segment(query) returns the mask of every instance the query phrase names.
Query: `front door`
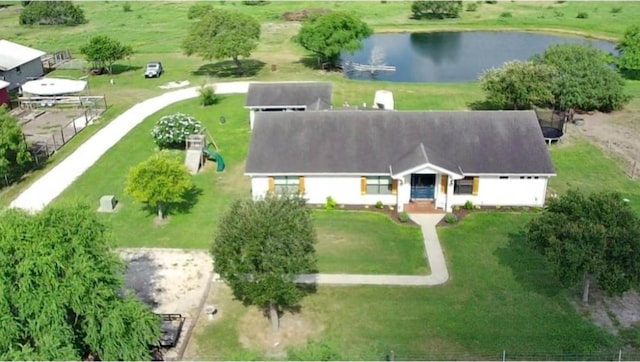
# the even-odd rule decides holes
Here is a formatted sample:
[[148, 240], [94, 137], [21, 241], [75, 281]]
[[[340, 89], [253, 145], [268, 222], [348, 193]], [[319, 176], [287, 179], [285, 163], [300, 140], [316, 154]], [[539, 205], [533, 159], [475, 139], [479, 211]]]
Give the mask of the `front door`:
[[433, 199], [434, 197], [436, 174], [411, 174], [411, 199]]

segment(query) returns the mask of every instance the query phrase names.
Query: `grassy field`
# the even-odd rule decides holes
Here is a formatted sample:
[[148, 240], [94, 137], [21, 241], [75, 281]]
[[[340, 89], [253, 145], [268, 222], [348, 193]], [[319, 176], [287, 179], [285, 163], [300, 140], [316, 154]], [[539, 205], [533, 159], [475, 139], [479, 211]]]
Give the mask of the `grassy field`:
[[623, 172], [614, 160], [606, 156], [595, 146], [585, 141], [581, 141], [565, 147], [553, 147], [550, 152], [558, 175], [550, 179], [549, 189], [560, 194], [571, 188], [577, 188], [586, 192], [602, 191], [607, 190], [620, 192], [623, 197], [629, 199], [631, 207], [640, 214], [640, 182], [631, 180]]
[[[478, 213], [465, 218], [458, 226], [440, 229], [440, 238], [450, 266], [451, 279], [446, 285], [430, 288], [365, 287], [340, 288], [320, 287], [316, 293], [303, 300], [299, 319], [306, 320], [321, 333], [313, 337], [332, 346], [342, 360], [385, 360], [392, 349], [397, 360], [438, 360], [447, 359], [472, 360], [499, 359], [503, 350], [512, 356], [518, 353], [520, 359], [531, 359], [535, 353], [545, 352], [548, 359], [560, 359], [560, 353], [578, 354], [606, 350], [616, 351], [620, 344], [614, 337], [582, 318], [568, 301], [568, 295], [557, 283], [540, 257], [524, 246], [520, 230], [532, 214]], [[257, 353], [244, 350], [240, 341], [246, 341], [247, 327], [243, 323], [248, 310], [226, 293], [217, 294], [216, 304], [223, 313], [218, 320], [197, 333], [195, 343], [198, 347], [188, 359], [245, 359]]]

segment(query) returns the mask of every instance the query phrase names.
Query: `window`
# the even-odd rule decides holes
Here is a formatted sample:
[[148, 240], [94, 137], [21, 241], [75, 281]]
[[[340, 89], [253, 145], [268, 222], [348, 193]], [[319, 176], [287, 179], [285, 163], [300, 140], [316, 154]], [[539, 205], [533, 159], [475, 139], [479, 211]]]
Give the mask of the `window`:
[[507, 176], [500, 176], [499, 179], [509, 179], [509, 177]]
[[19, 66], [15, 68], [17, 73], [21, 73], [21, 67]]
[[456, 180], [455, 179], [454, 188], [454, 194], [457, 195], [469, 195], [473, 194], [473, 185], [474, 177], [465, 177], [464, 179]]
[[299, 176], [275, 176], [274, 179], [274, 190], [276, 194], [297, 194], [299, 191]]
[[366, 194], [392, 194], [392, 181], [390, 177], [380, 176], [375, 176], [371, 177], [366, 177]]

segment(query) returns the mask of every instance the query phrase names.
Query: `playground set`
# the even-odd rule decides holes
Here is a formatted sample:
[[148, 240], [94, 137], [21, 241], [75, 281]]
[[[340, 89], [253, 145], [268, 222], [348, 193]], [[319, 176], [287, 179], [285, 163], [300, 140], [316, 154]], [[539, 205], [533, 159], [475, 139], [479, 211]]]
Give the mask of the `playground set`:
[[[185, 164], [191, 174], [197, 174], [199, 170], [204, 164], [205, 158], [217, 162], [217, 172], [223, 172], [225, 165], [223, 158], [218, 152], [218, 148], [213, 138], [206, 129], [200, 133], [187, 136], [186, 147]], [[210, 142], [206, 143], [206, 138], [208, 137], [209, 141]]]

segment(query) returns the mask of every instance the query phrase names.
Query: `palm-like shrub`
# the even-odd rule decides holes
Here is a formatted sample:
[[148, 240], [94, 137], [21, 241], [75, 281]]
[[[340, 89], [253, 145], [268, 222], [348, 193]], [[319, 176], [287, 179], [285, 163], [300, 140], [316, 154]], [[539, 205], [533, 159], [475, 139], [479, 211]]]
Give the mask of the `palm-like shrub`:
[[202, 124], [194, 118], [188, 115], [180, 113], [175, 113], [177, 114], [168, 115], [161, 117], [154, 127], [151, 133], [156, 144], [162, 148], [171, 148], [184, 146], [187, 138], [190, 135], [200, 133], [203, 129]]

